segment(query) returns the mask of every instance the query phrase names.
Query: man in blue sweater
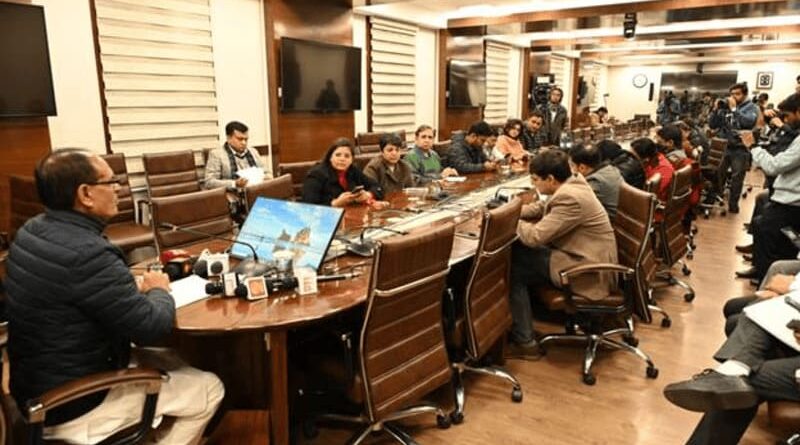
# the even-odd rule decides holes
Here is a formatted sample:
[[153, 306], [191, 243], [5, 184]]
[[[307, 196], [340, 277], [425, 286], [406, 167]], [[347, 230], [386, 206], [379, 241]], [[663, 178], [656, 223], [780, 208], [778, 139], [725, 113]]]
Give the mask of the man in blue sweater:
[[[157, 421], [163, 416], [175, 417], [175, 421], [156, 432], [154, 439], [159, 444], [196, 444], [201, 440], [203, 431], [224, 395], [222, 384], [216, 376], [187, 366], [169, 351], [150, 349], [131, 349], [132, 342], [140, 346], [150, 344], [172, 331], [176, 311], [167, 276], [160, 272], [147, 272], [139, 285], [130, 273], [121, 250], [107, 241], [102, 234], [107, 221], [117, 214], [117, 179], [104, 159], [80, 149], [56, 150], [39, 162], [35, 171], [37, 189], [46, 211], [28, 221], [17, 233], [9, 253], [7, 271], [10, 373], [11, 392], [20, 407], [47, 391], [92, 374], [120, 369], [136, 364], [166, 371], [169, 378], [163, 382], [156, 407]], [[46, 418], [45, 438], [80, 444], [97, 443], [116, 432], [139, 422], [145, 395], [141, 388], [123, 387], [71, 402], [52, 411]]]

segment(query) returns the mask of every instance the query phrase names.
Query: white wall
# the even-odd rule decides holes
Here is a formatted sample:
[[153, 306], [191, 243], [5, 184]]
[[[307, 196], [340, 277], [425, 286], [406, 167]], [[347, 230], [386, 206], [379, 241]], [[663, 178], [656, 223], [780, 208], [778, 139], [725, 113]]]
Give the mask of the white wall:
[[269, 144], [271, 139], [268, 112], [267, 74], [262, 2], [261, 0], [211, 0], [212, 41], [214, 48], [214, 60], [220, 140], [225, 140], [224, 127], [229, 121], [237, 120], [246, 124], [249, 129], [250, 146]]
[[[610, 116], [623, 120], [631, 119], [636, 114], [650, 114], [652, 119], [655, 119], [655, 111], [657, 107], [658, 93], [660, 85], [662, 66], [615, 67], [608, 68], [608, 95], [607, 102]], [[632, 82], [634, 77], [639, 74], [644, 74], [648, 80], [648, 84], [641, 88], [634, 87]], [[648, 100], [649, 89], [650, 83], [654, 83], [654, 92], [652, 101]]]
[[[31, 3], [44, 5], [57, 110], [58, 116], [48, 118], [52, 147], [84, 147], [99, 153], [105, 153], [105, 140], [92, 32], [91, 14], [88, 1], [35, 0]], [[211, 6], [216, 83], [221, 138], [224, 138], [224, 124], [231, 120], [241, 120], [249, 126], [251, 146], [270, 143], [267, 100], [263, 15], [260, 0], [211, 0]]]
[[[665, 72], [694, 72], [697, 64], [671, 64], [669, 65], [627, 66], [617, 66], [609, 67], [608, 74], [608, 106], [610, 115], [625, 120], [632, 118], [634, 114], [650, 114], [654, 119], [661, 82], [661, 74]], [[796, 82], [795, 78], [800, 72], [800, 62], [760, 62], [756, 63], [715, 63], [705, 64], [704, 72], [723, 71], [738, 71], [737, 81], [742, 82], [746, 81], [750, 88], [751, 95], [756, 91], [763, 91], [769, 94], [771, 103], [777, 104], [782, 100], [794, 92]], [[755, 90], [757, 73], [763, 71], [774, 72], [772, 90]], [[633, 77], [640, 73], [646, 75], [649, 83], [643, 88], [635, 88], [632, 83]], [[654, 96], [652, 101], [647, 100], [650, 82], [654, 83]]]
[[36, 0], [31, 3], [44, 6], [57, 115], [48, 119], [52, 148], [73, 147], [86, 148], [98, 153], [105, 153], [105, 140], [98, 79], [97, 78], [89, 1], [71, 2], [60, 0]]
[[524, 119], [521, 115], [523, 97], [522, 96], [522, 62], [524, 53], [522, 49], [511, 47], [508, 71], [508, 116]]
[[437, 31], [425, 28], [419, 28], [417, 33], [416, 50], [416, 90], [415, 94], [416, 104], [416, 126], [426, 124], [438, 129], [437, 96], [436, 92], [439, 80], [438, 57], [438, 35]]

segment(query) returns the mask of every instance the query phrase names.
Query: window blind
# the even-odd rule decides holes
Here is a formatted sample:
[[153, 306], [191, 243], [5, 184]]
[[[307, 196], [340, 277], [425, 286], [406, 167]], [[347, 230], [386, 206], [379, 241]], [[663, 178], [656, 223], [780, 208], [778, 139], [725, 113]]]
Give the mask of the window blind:
[[370, 46], [371, 64], [372, 132], [387, 132], [405, 130], [407, 137], [412, 137], [416, 126], [415, 86], [416, 82], [416, 46], [417, 26], [371, 17]]
[[508, 82], [511, 53], [511, 45], [488, 41], [486, 43], [486, 99], [487, 103], [484, 112], [484, 120], [491, 123], [504, 123], [509, 116], [508, 103], [508, 95], [509, 87]]
[[[125, 153], [128, 158], [137, 160], [143, 153], [192, 149], [199, 153], [205, 148], [219, 146], [217, 108], [209, 0], [94, 0], [98, 33], [103, 94], [105, 99], [111, 151]], [[128, 166], [132, 173], [142, 172], [141, 163], [134, 160]]]

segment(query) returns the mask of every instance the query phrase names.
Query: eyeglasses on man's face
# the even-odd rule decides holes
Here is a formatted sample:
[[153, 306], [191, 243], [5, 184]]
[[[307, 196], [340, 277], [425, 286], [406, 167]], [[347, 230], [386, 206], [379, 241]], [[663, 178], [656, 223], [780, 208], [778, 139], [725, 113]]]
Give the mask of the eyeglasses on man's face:
[[117, 185], [117, 186], [121, 185], [121, 184], [120, 180], [115, 177], [110, 179], [104, 180], [98, 180], [91, 182], [85, 183], [88, 185], [94, 186], [95, 185], [113, 185], [111, 186]]

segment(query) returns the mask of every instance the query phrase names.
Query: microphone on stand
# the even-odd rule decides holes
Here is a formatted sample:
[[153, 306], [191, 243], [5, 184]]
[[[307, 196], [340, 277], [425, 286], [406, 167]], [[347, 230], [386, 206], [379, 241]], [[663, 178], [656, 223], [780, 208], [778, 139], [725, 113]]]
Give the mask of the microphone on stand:
[[499, 187], [496, 192], [493, 198], [489, 199], [486, 203], [487, 209], [494, 209], [501, 206], [509, 201], [509, 197], [501, 195], [500, 192], [503, 190], [512, 190], [527, 191], [531, 190], [531, 187]]
[[217, 239], [247, 246], [252, 251], [252, 259], [247, 258], [242, 260], [233, 271], [246, 276], [259, 276], [267, 274], [273, 267], [258, 262], [258, 256], [253, 245], [236, 239], [222, 236], [198, 230], [182, 227], [166, 222], [159, 223], [159, 228], [173, 231], [179, 231], [196, 235], [204, 236], [210, 238]]
[[347, 247], [347, 251], [360, 256], [368, 257], [373, 255], [376, 245], [376, 241], [365, 239], [364, 236], [367, 230], [372, 229], [381, 230], [401, 235], [405, 235], [409, 233], [407, 232], [388, 228], [379, 226], [367, 226], [362, 229], [357, 242], [351, 241]]

